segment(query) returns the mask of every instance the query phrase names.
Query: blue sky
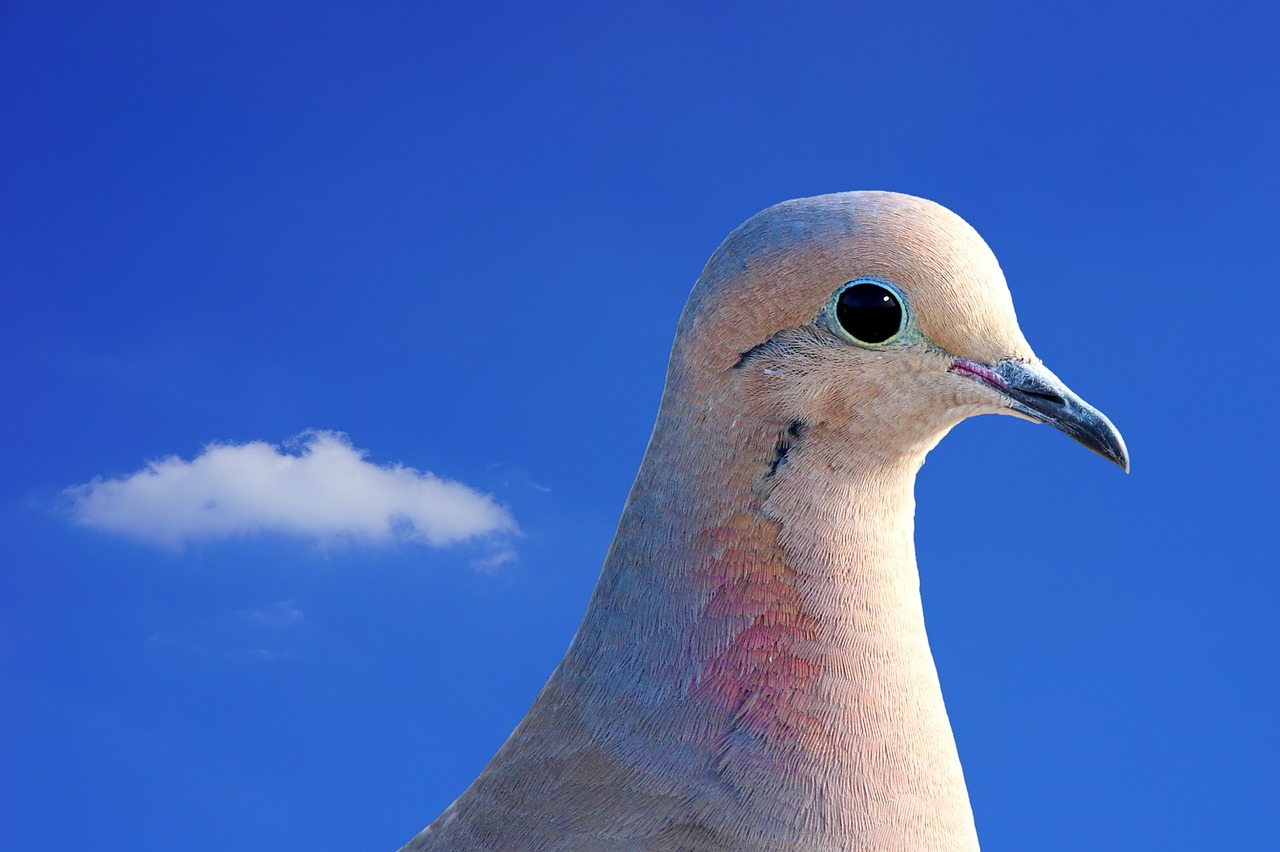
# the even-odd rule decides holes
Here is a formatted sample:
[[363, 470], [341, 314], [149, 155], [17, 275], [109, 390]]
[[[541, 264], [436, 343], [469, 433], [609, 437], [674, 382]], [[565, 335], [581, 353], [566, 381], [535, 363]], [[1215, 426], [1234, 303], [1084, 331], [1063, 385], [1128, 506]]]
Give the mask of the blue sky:
[[[1049, 366], [1122, 429], [1134, 459], [1130, 477], [1049, 429], [990, 416], [963, 424], [931, 455], [918, 483], [918, 545], [928, 626], [986, 849], [1276, 848], [1277, 675], [1274, 399], [1275, 234], [1280, 215], [1277, 13], [1258, 4], [735, 4], [556, 5], [282, 2], [95, 3], [13, 0], [0, 8], [0, 438], [0, 846], [6, 849], [395, 849], [460, 793], [520, 718], [575, 631], [653, 422], [675, 321], [694, 278], [723, 235], [756, 211], [785, 198], [850, 189], [892, 189], [934, 198], [970, 220], [1001, 257], [1026, 335]], [[209, 500], [226, 509], [213, 526], [195, 520]]]

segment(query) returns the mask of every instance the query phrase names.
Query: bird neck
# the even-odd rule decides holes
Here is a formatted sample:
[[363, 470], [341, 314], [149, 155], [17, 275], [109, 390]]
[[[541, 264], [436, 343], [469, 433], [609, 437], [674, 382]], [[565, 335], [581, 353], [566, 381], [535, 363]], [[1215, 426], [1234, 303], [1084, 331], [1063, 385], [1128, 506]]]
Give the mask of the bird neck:
[[750, 429], [738, 425], [690, 441], [690, 431], [725, 418], [693, 415], [693, 421], [660, 417], [586, 619], [566, 662], [593, 683], [579, 697], [593, 703], [623, 747], [673, 778], [708, 765], [733, 802], [767, 802], [779, 825], [794, 825], [797, 808], [826, 841], [886, 848], [976, 848], [971, 810], [924, 625], [913, 541], [914, 479], [925, 453], [942, 435], [932, 436], [913, 452], [852, 451], [836, 444], [850, 439], [818, 425], [780, 423]]

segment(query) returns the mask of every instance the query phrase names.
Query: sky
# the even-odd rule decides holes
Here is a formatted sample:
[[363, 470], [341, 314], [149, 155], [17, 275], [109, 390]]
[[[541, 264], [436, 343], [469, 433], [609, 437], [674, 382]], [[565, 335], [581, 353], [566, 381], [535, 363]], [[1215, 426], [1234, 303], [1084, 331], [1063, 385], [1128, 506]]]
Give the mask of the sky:
[[520, 719], [576, 630], [653, 423], [677, 316], [705, 260], [732, 227], [781, 199], [852, 189], [892, 189], [938, 200], [976, 226], [1001, 260], [1027, 337], [1050, 368], [1121, 428], [1134, 460], [1129, 476], [1050, 429], [992, 416], [964, 422], [931, 454], [917, 485], [917, 544], [927, 625], [985, 849], [1278, 849], [1276, 481], [1274, 335], [1280, 139], [1280, 13], [1260, 3], [847, 3], [561, 4], [8, 1], [0, 6], [0, 485], [0, 847], [6, 849], [395, 850], [460, 794]]

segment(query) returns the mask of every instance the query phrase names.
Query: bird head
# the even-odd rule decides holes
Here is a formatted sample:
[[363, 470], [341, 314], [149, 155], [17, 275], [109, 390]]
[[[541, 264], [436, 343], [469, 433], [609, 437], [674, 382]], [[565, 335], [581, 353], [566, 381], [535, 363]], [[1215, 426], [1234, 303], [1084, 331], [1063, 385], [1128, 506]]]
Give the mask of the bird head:
[[672, 377], [696, 394], [751, 418], [820, 427], [840, 445], [858, 446], [863, 454], [921, 458], [959, 420], [980, 413], [1003, 413], [1051, 425], [1128, 471], [1128, 454], [1121, 435], [1103, 414], [1087, 404], [1041, 363], [1020, 330], [1007, 284], [995, 256], [974, 229], [947, 208], [920, 198], [888, 192], [851, 192], [787, 201], [759, 213], [734, 231], [712, 256], [693, 291], [682, 318], [672, 361]]

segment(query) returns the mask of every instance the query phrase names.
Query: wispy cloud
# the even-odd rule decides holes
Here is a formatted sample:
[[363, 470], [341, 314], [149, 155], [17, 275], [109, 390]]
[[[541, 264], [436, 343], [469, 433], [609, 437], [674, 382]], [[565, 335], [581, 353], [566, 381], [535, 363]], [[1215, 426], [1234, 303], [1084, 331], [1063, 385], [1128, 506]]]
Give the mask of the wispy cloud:
[[241, 610], [238, 614], [242, 620], [253, 624], [271, 627], [286, 627], [300, 624], [306, 619], [303, 613], [292, 601], [278, 601], [271, 606], [247, 610]]
[[493, 573], [501, 566], [514, 561], [518, 558], [515, 549], [506, 544], [493, 549], [487, 555], [471, 560], [471, 567], [482, 573]]
[[[323, 543], [346, 541], [381, 543], [404, 540], [438, 547], [477, 538], [501, 539], [518, 531], [511, 514], [490, 497], [463, 484], [398, 464], [376, 465], [342, 433], [311, 430], [281, 447], [261, 441], [238, 444], [213, 443], [190, 461], [173, 456], [149, 463], [142, 469], [123, 478], [95, 480], [66, 489], [74, 521], [83, 525], [158, 546], [178, 548], [187, 542], [268, 533], [289, 535]], [[497, 553], [508, 553], [509, 546], [499, 545]]]

